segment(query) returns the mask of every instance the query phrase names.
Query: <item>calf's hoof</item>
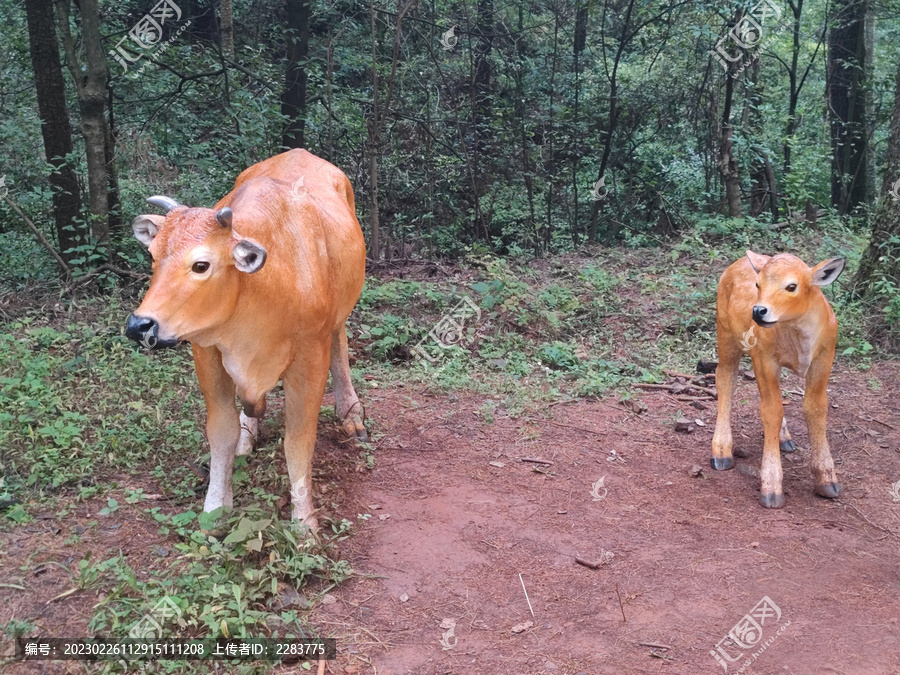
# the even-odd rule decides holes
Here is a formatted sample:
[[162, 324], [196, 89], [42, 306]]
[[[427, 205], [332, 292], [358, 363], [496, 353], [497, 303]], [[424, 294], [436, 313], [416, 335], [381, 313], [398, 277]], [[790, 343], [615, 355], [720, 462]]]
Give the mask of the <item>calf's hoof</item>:
[[784, 507], [785, 503], [785, 499], [783, 494], [773, 493], [761, 493], [759, 497], [759, 502], [763, 507], [773, 509], [779, 509]]
[[788, 440], [784, 441], [781, 441], [779, 445], [781, 453], [791, 453], [795, 452], [796, 448], [795, 444], [794, 444], [793, 440]]
[[816, 494], [824, 498], [833, 499], [839, 496], [840, 486], [838, 482], [829, 482], [816, 485], [815, 490]]
[[718, 457], [714, 456], [710, 458], [710, 464], [712, 468], [718, 471], [731, 470], [735, 465], [734, 457]]

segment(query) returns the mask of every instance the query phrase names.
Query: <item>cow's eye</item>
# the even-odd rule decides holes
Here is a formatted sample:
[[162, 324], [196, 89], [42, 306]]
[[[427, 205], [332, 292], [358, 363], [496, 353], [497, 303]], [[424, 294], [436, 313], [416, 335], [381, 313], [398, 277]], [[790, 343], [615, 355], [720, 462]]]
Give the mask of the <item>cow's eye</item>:
[[203, 261], [199, 261], [194, 263], [192, 267], [192, 271], [197, 274], [201, 274], [206, 272], [210, 268], [210, 263]]
[[785, 289], [789, 292], [794, 293], [797, 289], [797, 284], [791, 284], [787, 285]]

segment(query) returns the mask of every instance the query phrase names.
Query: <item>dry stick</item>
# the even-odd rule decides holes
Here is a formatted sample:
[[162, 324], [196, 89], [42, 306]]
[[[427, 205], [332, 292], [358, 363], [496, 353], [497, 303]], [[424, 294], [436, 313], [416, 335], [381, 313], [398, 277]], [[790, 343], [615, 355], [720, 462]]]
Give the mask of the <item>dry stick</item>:
[[527, 463], [534, 463], [546, 465], [553, 465], [555, 462], [534, 458], [519, 458], [519, 461]]
[[659, 649], [672, 650], [673, 648], [672, 646], [658, 643], [648, 642], [636, 642], [640, 646], [644, 646]]
[[550, 420], [544, 420], [548, 423], [555, 426], [577, 430], [591, 433], [596, 434], [602, 436], [607, 436], [609, 432], [602, 432], [578, 426], [570, 425], [557, 422]]
[[576, 563], [595, 570], [599, 568], [601, 564], [600, 562], [592, 562], [577, 556], [576, 555], [575, 560]]
[[900, 534], [897, 533], [887, 528], [878, 525], [869, 520], [859, 509], [849, 503], [843, 502], [844, 505], [854, 510], [858, 514], [869, 524], [874, 527], [895, 537], [900, 538]]
[[625, 617], [624, 609], [619, 592], [618, 585], [616, 584], [615, 588], [618, 600], [622, 614], [623, 618], [623, 622], [627, 622], [626, 618]]
[[521, 573], [519, 573], [520, 582], [521, 582], [529, 608], [533, 617], [535, 616], [525, 586]]
[[3, 200], [22, 218], [37, 237], [42, 245], [47, 249], [67, 277], [71, 277], [71, 270], [68, 265], [59, 255], [54, 248], [35, 225], [18, 206], [14, 201], [4, 195]]

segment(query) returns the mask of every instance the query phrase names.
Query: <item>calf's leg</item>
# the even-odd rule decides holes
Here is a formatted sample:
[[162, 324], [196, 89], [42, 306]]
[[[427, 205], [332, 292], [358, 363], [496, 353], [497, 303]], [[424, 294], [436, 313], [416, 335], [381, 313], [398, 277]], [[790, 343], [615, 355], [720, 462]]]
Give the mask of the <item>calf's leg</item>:
[[796, 447], [793, 441], [786, 423], [786, 418], [783, 418], [779, 434], [779, 444], [781, 452], [786, 453], [792, 453], [795, 451]]
[[718, 411], [715, 431], [712, 443], [712, 455], [710, 461], [712, 468], [719, 470], [726, 470], [731, 469], [736, 465], [732, 454], [733, 446], [731, 416], [734, 382], [742, 353], [733, 343], [731, 337], [724, 333], [725, 327], [719, 326], [718, 344], [719, 362], [716, 371], [716, 387], [718, 398]]
[[826, 431], [828, 406], [827, 391], [827, 384], [831, 368], [831, 360], [822, 359], [812, 364], [807, 374], [806, 388], [803, 405], [804, 415], [808, 426], [811, 452], [811, 469], [815, 482], [815, 493], [823, 497], [832, 499], [838, 496], [840, 489], [834, 470], [834, 465], [828, 444]]
[[207, 409], [207, 435], [210, 446], [210, 480], [203, 511], [209, 512], [223, 506], [230, 508], [233, 504], [232, 476], [235, 452], [240, 435], [240, 426], [238, 412], [235, 403], [235, 384], [224, 368], [219, 350], [214, 347], [204, 348], [192, 345], [196, 371]]
[[781, 368], [774, 361], [760, 359], [754, 359], [754, 368], [761, 399], [761, 415], [764, 433], [764, 443], [761, 470], [761, 493], [758, 501], [766, 508], [781, 508], [785, 505], [782, 485], [783, 477], [779, 445], [779, 438], [784, 416], [781, 392], [780, 374]]

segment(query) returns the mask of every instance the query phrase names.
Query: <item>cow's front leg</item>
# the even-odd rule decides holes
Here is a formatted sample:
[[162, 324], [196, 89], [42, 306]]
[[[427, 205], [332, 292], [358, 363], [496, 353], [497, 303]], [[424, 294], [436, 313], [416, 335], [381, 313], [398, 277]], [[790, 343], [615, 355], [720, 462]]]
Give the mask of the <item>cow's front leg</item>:
[[285, 374], [283, 380], [285, 395], [285, 438], [284, 445], [293, 505], [292, 518], [304, 521], [313, 531], [318, 528], [312, 500], [312, 461], [316, 438], [318, 417], [328, 374], [328, 354], [330, 346], [327, 338], [319, 344], [304, 344], [305, 354], [297, 356]]
[[207, 408], [207, 435], [210, 446], [210, 480], [203, 511], [209, 512], [223, 506], [230, 508], [233, 504], [232, 476], [235, 451], [240, 435], [240, 426], [238, 413], [235, 403], [235, 384], [224, 368], [219, 350], [214, 347], [203, 348], [193, 345], [193, 353], [197, 375]]
[[241, 410], [240, 413], [240, 436], [237, 446], [236, 455], [241, 456], [248, 455], [255, 446], [257, 442], [259, 418], [249, 417]]
[[348, 343], [345, 326], [343, 323], [335, 332], [332, 337], [330, 361], [330, 369], [333, 381], [335, 400], [335, 412], [344, 430], [351, 439], [367, 440], [367, 433], [364, 423], [364, 411], [352, 383], [349, 364]]
[[766, 508], [782, 508], [785, 503], [782, 486], [783, 476], [780, 453], [780, 432], [784, 416], [783, 411], [780, 376], [781, 368], [773, 361], [761, 357], [753, 363], [761, 399], [761, 413], [764, 435], [764, 443], [761, 467], [761, 493], [758, 501]]
[[808, 426], [811, 454], [811, 469], [815, 482], [815, 493], [823, 497], [832, 499], [838, 496], [840, 489], [834, 470], [834, 465], [827, 439], [827, 414], [828, 410], [827, 385], [832, 363], [830, 359], [821, 359], [814, 362], [807, 373], [806, 388], [803, 405], [804, 415]]

